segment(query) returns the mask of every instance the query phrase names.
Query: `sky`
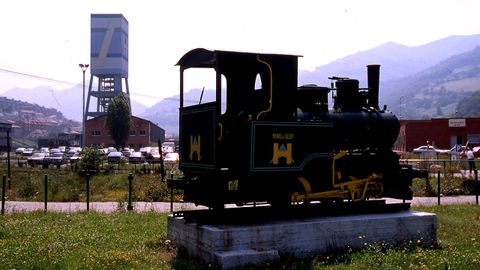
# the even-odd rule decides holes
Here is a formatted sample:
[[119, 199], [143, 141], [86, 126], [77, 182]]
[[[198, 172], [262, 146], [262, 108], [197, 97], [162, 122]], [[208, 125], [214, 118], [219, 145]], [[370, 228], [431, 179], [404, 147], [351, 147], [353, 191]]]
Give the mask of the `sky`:
[[[322, 1], [310, 0], [285, 1], [281, 0], [185, 0], [169, 1], [147, 0], [86, 0], [80, 1], [58, 0], [15, 0], [0, 3], [0, 94], [14, 87], [32, 88], [45, 85], [61, 90], [77, 86], [81, 92], [82, 74], [78, 63], [90, 63], [90, 14], [123, 14], [129, 23], [129, 86], [131, 98], [150, 106], [164, 98], [178, 94], [179, 70], [175, 64], [189, 50], [200, 47], [210, 49], [302, 55], [299, 61], [299, 69], [308, 70], [354, 53], [370, 49], [387, 42], [393, 42], [409, 46], [417, 46], [454, 35], [467, 35], [480, 34], [480, 1], [476, 0], [326, 0]], [[205, 86], [200, 78], [192, 77], [192, 88]], [[87, 69], [87, 80], [91, 75]]]

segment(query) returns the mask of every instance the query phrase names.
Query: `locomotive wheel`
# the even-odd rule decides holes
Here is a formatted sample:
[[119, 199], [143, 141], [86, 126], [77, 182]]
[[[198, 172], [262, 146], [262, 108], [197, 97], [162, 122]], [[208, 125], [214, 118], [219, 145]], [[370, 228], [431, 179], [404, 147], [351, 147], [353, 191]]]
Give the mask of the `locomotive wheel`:
[[[292, 198], [292, 194], [296, 193], [303, 194], [307, 192], [301, 184], [295, 177], [291, 179], [283, 179], [282, 183], [286, 183], [283, 186], [279, 187], [274, 191], [276, 195], [273, 195], [269, 201], [273, 208], [285, 209], [292, 205], [293, 201]], [[302, 203], [309, 203], [309, 200], [305, 199]]]
[[272, 207], [273, 208], [280, 209], [284, 209], [288, 208], [291, 204], [290, 198], [288, 193], [283, 192], [282, 194], [276, 195], [270, 199], [269, 203]]

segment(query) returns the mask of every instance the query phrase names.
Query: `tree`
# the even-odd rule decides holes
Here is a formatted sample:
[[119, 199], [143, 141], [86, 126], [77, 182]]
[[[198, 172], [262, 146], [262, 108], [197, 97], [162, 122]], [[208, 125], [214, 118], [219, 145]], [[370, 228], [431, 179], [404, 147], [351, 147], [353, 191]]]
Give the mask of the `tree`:
[[480, 91], [475, 91], [477, 92], [473, 92], [470, 96], [466, 97], [459, 101], [457, 108], [458, 116], [465, 117], [476, 117], [480, 116]]
[[122, 94], [112, 99], [110, 103], [109, 103], [106, 122], [107, 128], [109, 131], [117, 149], [125, 145], [128, 139], [132, 125], [131, 112], [128, 99]]

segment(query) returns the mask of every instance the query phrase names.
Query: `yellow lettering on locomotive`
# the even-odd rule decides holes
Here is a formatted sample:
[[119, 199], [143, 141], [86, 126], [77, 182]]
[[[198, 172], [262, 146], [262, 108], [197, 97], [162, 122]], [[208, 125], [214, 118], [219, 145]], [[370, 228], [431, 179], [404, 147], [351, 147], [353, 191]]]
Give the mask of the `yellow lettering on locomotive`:
[[273, 133], [272, 135], [272, 139], [282, 139], [282, 134], [280, 133]]
[[282, 139], [293, 140], [294, 138], [294, 134], [292, 133], [272, 133], [272, 139]]
[[194, 155], [196, 152], [197, 161], [199, 161], [201, 160], [200, 149], [200, 135], [194, 136], [191, 135], [190, 138], [190, 150], [189, 159], [193, 161]]
[[288, 165], [292, 164], [293, 160], [292, 157], [292, 143], [282, 144], [274, 143], [273, 146], [273, 158], [272, 160], [273, 164], [278, 165], [279, 163], [280, 158], [285, 158], [286, 162], [287, 166]]

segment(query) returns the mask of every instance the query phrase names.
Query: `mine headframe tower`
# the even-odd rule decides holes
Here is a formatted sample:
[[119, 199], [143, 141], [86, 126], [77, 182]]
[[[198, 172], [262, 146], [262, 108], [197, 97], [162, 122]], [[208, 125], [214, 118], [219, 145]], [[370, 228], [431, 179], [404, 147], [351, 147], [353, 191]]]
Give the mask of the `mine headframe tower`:
[[[83, 121], [100, 116], [105, 115], [108, 110], [108, 106], [112, 99], [122, 94], [126, 97], [131, 109], [128, 81], [128, 22], [124, 16], [120, 14], [91, 14], [91, 75], [88, 92], [86, 107], [86, 111]], [[98, 78], [97, 89], [92, 89], [94, 77]], [[91, 98], [97, 99], [91, 103]]]

